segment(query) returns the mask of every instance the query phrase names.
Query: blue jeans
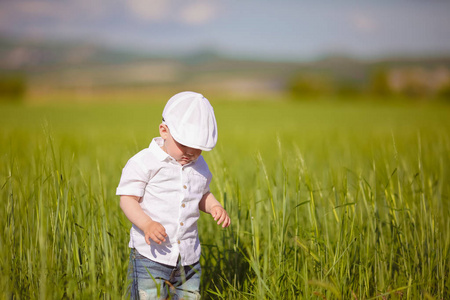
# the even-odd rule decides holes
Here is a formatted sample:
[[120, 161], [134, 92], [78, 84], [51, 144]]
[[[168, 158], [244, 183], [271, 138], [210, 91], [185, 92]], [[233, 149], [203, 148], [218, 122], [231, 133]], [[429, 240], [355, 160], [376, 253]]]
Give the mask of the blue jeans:
[[201, 270], [199, 262], [189, 266], [182, 266], [180, 258], [178, 259], [177, 266], [174, 267], [155, 262], [143, 256], [135, 249], [131, 249], [130, 258], [130, 262], [128, 270], [128, 277], [131, 282], [129, 288], [131, 299], [186, 299], [200, 299], [200, 293], [199, 295]]

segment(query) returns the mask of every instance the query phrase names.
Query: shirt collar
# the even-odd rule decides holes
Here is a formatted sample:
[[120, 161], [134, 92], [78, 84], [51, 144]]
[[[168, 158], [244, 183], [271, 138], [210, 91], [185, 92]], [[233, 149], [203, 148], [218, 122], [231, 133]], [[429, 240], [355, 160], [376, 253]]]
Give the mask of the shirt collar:
[[[154, 154], [159, 161], [169, 160], [173, 160], [175, 161], [170, 155], [160, 148], [164, 145], [164, 141], [161, 137], [157, 137], [152, 140], [152, 141], [149, 146], [150, 151]], [[197, 160], [191, 162], [183, 166], [183, 167], [187, 166], [191, 166], [197, 162], [198, 158], [197, 159]]]
[[150, 150], [156, 157], [159, 161], [163, 161], [167, 159], [170, 159], [170, 156], [164, 151], [160, 148], [163, 146], [164, 140], [160, 137], [155, 137], [150, 144], [149, 148]]

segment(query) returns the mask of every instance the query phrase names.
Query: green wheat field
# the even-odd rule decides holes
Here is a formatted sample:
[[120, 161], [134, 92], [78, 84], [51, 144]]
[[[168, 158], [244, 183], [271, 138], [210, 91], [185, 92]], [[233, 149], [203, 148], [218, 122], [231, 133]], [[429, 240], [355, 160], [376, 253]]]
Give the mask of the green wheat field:
[[[219, 128], [219, 142], [214, 150], [204, 154], [214, 176], [211, 189], [230, 214], [233, 223], [227, 230], [217, 226], [209, 215], [202, 214], [199, 225], [202, 248], [202, 299], [450, 299], [450, 105], [436, 102], [414, 104], [386, 100], [378, 101], [230, 101], [206, 95], [214, 106]], [[0, 288], [0, 299], [120, 299], [125, 297], [127, 282], [129, 222], [121, 211], [115, 191], [124, 165], [131, 156], [147, 146], [157, 133], [165, 100], [151, 102], [54, 104], [1, 104], [0, 109]]]

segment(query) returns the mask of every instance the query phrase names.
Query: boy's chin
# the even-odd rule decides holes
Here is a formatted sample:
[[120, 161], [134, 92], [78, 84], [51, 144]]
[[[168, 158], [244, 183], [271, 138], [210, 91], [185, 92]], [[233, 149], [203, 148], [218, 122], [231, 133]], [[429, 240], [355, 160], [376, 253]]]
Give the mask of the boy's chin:
[[182, 165], [185, 165], [191, 162], [192, 161], [182, 160], [177, 161]]

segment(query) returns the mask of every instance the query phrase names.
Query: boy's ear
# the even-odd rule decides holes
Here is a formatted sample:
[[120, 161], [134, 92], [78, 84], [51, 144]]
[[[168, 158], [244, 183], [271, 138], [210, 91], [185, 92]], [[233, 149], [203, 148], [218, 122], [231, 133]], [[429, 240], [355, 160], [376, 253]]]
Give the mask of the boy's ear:
[[167, 125], [166, 125], [162, 123], [159, 125], [159, 129], [160, 135], [163, 139], [167, 139], [169, 133], [169, 129], [168, 129]]

